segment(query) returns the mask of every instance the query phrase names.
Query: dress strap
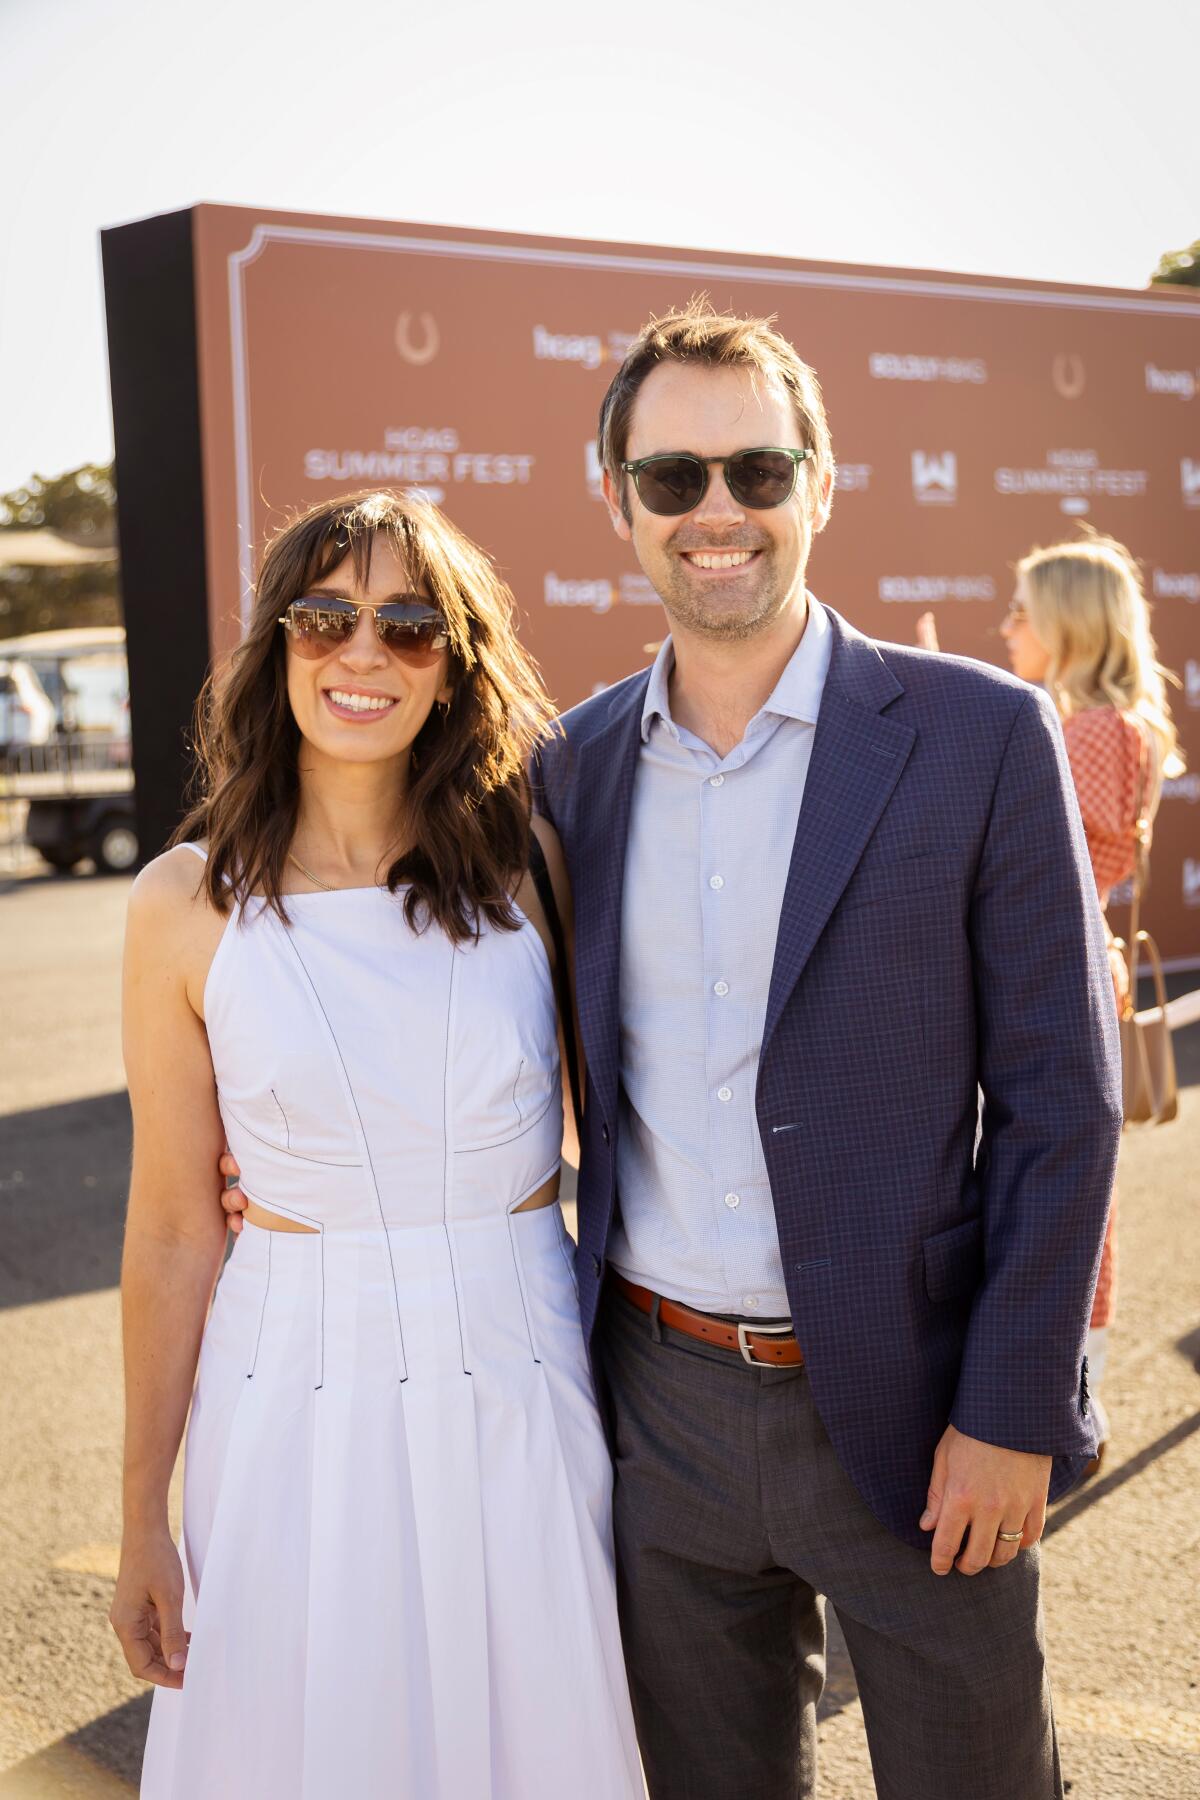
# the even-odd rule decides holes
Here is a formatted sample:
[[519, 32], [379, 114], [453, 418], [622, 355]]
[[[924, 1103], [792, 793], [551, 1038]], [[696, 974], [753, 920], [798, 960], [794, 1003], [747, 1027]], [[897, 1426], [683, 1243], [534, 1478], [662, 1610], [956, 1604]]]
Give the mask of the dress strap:
[[188, 841], [179, 846], [194, 853], [207, 863], [208, 859], [207, 850], [197, 843]]

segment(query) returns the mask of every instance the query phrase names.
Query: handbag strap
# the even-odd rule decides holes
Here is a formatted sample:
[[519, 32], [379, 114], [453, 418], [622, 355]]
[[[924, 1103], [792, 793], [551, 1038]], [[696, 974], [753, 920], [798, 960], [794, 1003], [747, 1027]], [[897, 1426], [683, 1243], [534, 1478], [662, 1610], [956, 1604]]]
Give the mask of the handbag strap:
[[535, 833], [530, 833], [529, 868], [550, 932], [555, 951], [554, 982], [562, 1028], [569, 1086], [577, 1131], [582, 1132], [582, 1098], [574, 1006], [572, 1000], [564, 930], [543, 848]]
[[1139, 725], [1139, 745], [1133, 832], [1135, 843], [1135, 860], [1132, 878], [1129, 936], [1127, 948], [1130, 983], [1130, 1003], [1135, 1011], [1138, 973], [1139, 946], [1145, 934], [1140, 932], [1140, 902], [1148, 883], [1149, 865], [1149, 850], [1152, 822], [1146, 810], [1147, 788], [1147, 765], [1153, 753], [1151, 738]]
[[1156, 943], [1149, 933], [1141, 931], [1138, 940], [1145, 951], [1151, 970], [1155, 992], [1155, 1002], [1160, 1016], [1165, 1022], [1167, 1017], [1166, 1012], [1167, 999], [1164, 975], [1160, 956]]

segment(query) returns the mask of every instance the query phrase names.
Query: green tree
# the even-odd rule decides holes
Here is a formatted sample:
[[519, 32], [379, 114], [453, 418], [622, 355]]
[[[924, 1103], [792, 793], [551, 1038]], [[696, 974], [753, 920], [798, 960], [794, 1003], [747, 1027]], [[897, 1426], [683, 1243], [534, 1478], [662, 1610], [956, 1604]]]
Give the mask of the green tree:
[[79, 543], [107, 547], [115, 544], [115, 514], [116, 496], [112, 465], [84, 464], [52, 479], [34, 475], [21, 487], [0, 497], [0, 529], [49, 528]]
[[[0, 639], [43, 630], [122, 623], [118, 565], [115, 561], [59, 567], [37, 567], [0, 561]], [[52, 478], [35, 475], [20, 487], [0, 497], [0, 533], [48, 529], [77, 545], [93, 549], [109, 549], [116, 545], [116, 496], [111, 465], [85, 464]]]
[[1185, 249], [1164, 253], [1151, 279], [1151, 285], [1168, 284], [1200, 287], [1200, 238]]

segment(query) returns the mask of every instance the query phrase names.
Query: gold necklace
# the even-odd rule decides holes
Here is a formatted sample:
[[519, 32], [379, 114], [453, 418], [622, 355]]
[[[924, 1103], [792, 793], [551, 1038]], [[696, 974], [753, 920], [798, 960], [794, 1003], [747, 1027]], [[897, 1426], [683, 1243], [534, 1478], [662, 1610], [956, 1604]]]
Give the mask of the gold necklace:
[[[329, 892], [346, 891], [363, 891], [359, 889], [342, 889], [324, 881], [307, 868], [293, 852], [288, 852], [288, 859], [320, 890]], [[374, 886], [381, 888], [386, 887], [386, 881], [382, 882], [377, 881]]]
[[329, 892], [338, 891], [332, 884], [324, 882], [305, 866], [294, 853], [288, 852], [288, 858], [318, 889]]

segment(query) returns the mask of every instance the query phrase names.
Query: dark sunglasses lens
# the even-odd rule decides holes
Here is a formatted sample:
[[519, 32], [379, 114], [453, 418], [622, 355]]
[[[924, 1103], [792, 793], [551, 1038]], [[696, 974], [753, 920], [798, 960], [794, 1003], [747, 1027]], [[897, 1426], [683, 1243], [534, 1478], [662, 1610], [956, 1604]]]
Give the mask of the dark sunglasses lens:
[[381, 640], [387, 649], [403, 661], [414, 667], [427, 667], [433, 664], [447, 647], [448, 635], [440, 614], [430, 614], [417, 619], [391, 619], [385, 613], [377, 620]]
[[780, 505], [790, 498], [795, 486], [798, 465], [789, 457], [772, 450], [759, 450], [740, 453], [730, 458], [726, 466], [726, 477], [729, 490], [739, 504], [755, 509], [767, 509]]
[[290, 608], [292, 630], [290, 636], [292, 648], [300, 655], [313, 659], [325, 656], [348, 641], [355, 629], [356, 615], [353, 608], [321, 607], [295, 603]]
[[695, 507], [703, 496], [706, 478], [705, 466], [695, 457], [681, 455], [656, 458], [641, 468], [636, 477], [638, 495], [646, 509], [661, 516], [681, 516]]

